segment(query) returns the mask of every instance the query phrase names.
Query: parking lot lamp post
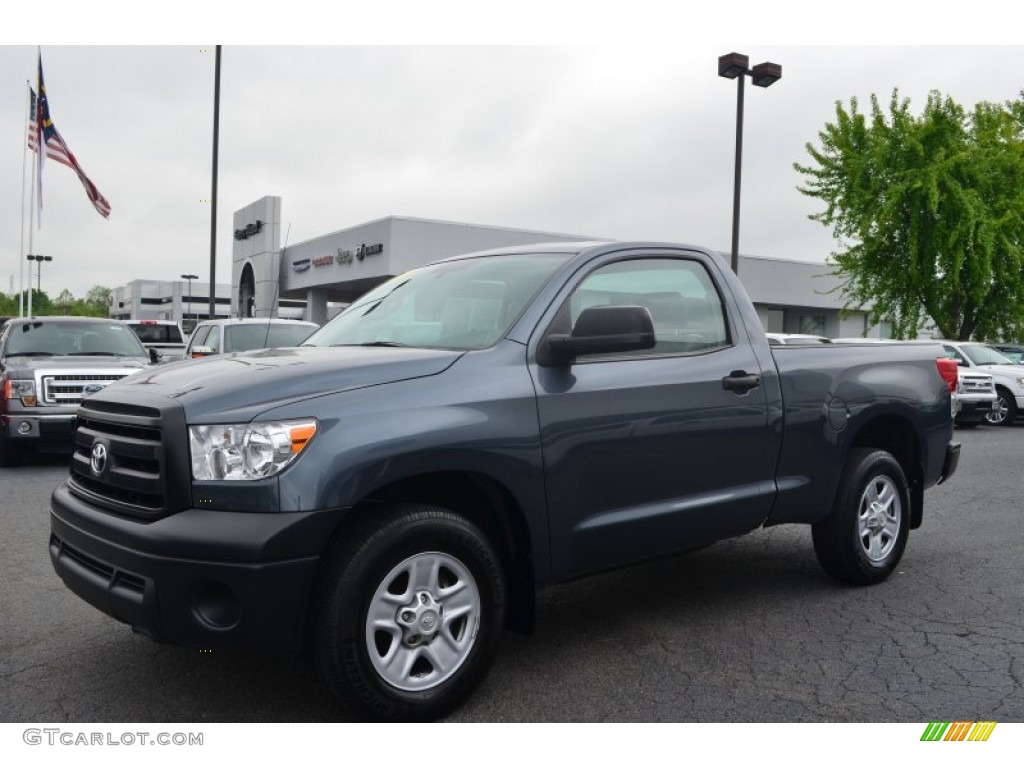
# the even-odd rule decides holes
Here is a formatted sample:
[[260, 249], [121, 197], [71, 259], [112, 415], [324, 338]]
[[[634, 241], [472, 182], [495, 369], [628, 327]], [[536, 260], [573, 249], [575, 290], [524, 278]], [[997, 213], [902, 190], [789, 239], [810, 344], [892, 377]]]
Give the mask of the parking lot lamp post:
[[766, 88], [781, 78], [782, 74], [781, 65], [767, 62], [756, 65], [752, 70], [748, 68], [749, 60], [747, 56], [739, 53], [731, 53], [719, 57], [718, 74], [722, 77], [737, 80], [737, 110], [732, 233], [731, 268], [734, 274], [738, 274], [738, 252], [742, 151], [744, 103], [744, 78], [749, 74], [754, 85]]
[[[48, 262], [53, 260], [53, 256], [49, 256], [29, 254], [25, 257], [30, 261], [38, 262], [37, 273], [37, 293], [41, 293], [41, 267], [43, 260]], [[32, 304], [31, 277], [30, 273], [29, 280], [28, 317], [32, 317]], [[31, 264], [30, 271], [31, 273]]]
[[[188, 292], [189, 306], [191, 306], [191, 281], [194, 279], [198, 279], [198, 275], [192, 274], [182, 274], [180, 278], [188, 280]], [[184, 305], [183, 307], [183, 320], [184, 318]]]

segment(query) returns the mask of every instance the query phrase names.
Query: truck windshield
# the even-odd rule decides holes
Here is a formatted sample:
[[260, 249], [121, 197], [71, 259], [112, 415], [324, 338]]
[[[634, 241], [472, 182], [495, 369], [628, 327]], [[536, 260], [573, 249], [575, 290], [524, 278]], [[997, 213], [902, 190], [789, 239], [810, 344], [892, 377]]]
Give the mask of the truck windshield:
[[68, 322], [41, 320], [16, 326], [11, 329], [6, 350], [6, 355], [34, 355], [67, 356], [74, 355], [146, 357], [147, 353], [138, 339], [128, 327], [119, 323], [106, 321], [86, 322]]
[[963, 352], [974, 365], [1012, 365], [1014, 362], [995, 349], [981, 344], [963, 344], [961, 347]]
[[252, 323], [244, 325], [227, 326], [226, 332], [225, 351], [231, 353], [267, 348], [289, 347], [298, 346], [317, 328], [313, 325]]
[[359, 299], [306, 341], [305, 345], [320, 346], [360, 345], [367, 346], [407, 346], [466, 350], [486, 348], [494, 344], [504, 335], [544, 283], [572, 254], [537, 254], [531, 254], [469, 258], [430, 265], [393, 278]]

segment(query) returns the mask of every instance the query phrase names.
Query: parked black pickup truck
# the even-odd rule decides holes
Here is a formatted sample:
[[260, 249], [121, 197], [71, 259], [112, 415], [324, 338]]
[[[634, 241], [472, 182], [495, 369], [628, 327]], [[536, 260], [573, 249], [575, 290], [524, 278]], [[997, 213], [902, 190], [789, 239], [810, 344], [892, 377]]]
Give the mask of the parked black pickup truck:
[[644, 243], [578, 243], [522, 247], [458, 257], [405, 273], [372, 290], [298, 347], [174, 363], [145, 371], [88, 398], [79, 411], [70, 478], [53, 492], [50, 551], [54, 568], [72, 590], [104, 612], [160, 640], [207, 647], [222, 643], [308, 648], [328, 688], [360, 716], [387, 719], [438, 718], [466, 697], [483, 676], [503, 626], [530, 631], [537, 588], [783, 523], [811, 524], [816, 555], [826, 571], [841, 582], [860, 585], [883, 581], [901, 559], [910, 530], [922, 525], [925, 489], [953, 475], [959, 454], [952, 437], [950, 387], [956, 386], [956, 367], [937, 346], [769, 347], [749, 298], [717, 254], [694, 247]]

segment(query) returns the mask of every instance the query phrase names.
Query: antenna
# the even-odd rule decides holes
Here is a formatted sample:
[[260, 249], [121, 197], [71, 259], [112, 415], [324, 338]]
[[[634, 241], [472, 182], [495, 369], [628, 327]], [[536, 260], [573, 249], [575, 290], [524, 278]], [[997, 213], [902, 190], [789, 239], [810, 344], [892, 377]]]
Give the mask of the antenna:
[[[275, 285], [274, 296], [269, 309], [268, 314], [265, 333], [264, 348], [266, 348], [269, 342], [269, 336], [271, 325], [272, 314], [278, 302], [280, 286], [280, 275], [281, 271], [279, 266], [277, 279]], [[290, 236], [291, 222], [289, 222], [286, 232], [285, 242], [279, 252], [282, 257], [287, 245]]]

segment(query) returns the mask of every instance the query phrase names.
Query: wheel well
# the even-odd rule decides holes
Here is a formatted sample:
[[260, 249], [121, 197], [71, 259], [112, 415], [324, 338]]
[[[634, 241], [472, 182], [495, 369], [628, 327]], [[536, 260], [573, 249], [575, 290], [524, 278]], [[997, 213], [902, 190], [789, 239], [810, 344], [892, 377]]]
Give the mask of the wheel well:
[[357, 504], [335, 532], [333, 538], [343, 535], [347, 525], [368, 515], [381, 514], [388, 505], [403, 502], [433, 504], [450, 510], [464, 517], [482, 530], [497, 551], [504, 565], [508, 601], [506, 619], [507, 628], [527, 633], [534, 630], [535, 585], [533, 556], [529, 532], [523, 512], [507, 489], [485, 476], [473, 473], [443, 472], [410, 477], [378, 489]]
[[912, 423], [907, 419], [897, 416], [885, 416], [877, 418], [865, 425], [853, 440], [851, 447], [869, 447], [884, 450], [892, 454], [902, 468], [910, 487], [911, 505], [911, 528], [915, 529], [921, 526], [923, 513], [923, 468], [921, 458], [921, 452]]
[[996, 393], [1006, 398], [1010, 407], [1012, 408], [1016, 407], [1016, 398], [1012, 391], [1006, 386], [1002, 384], [995, 385]]

